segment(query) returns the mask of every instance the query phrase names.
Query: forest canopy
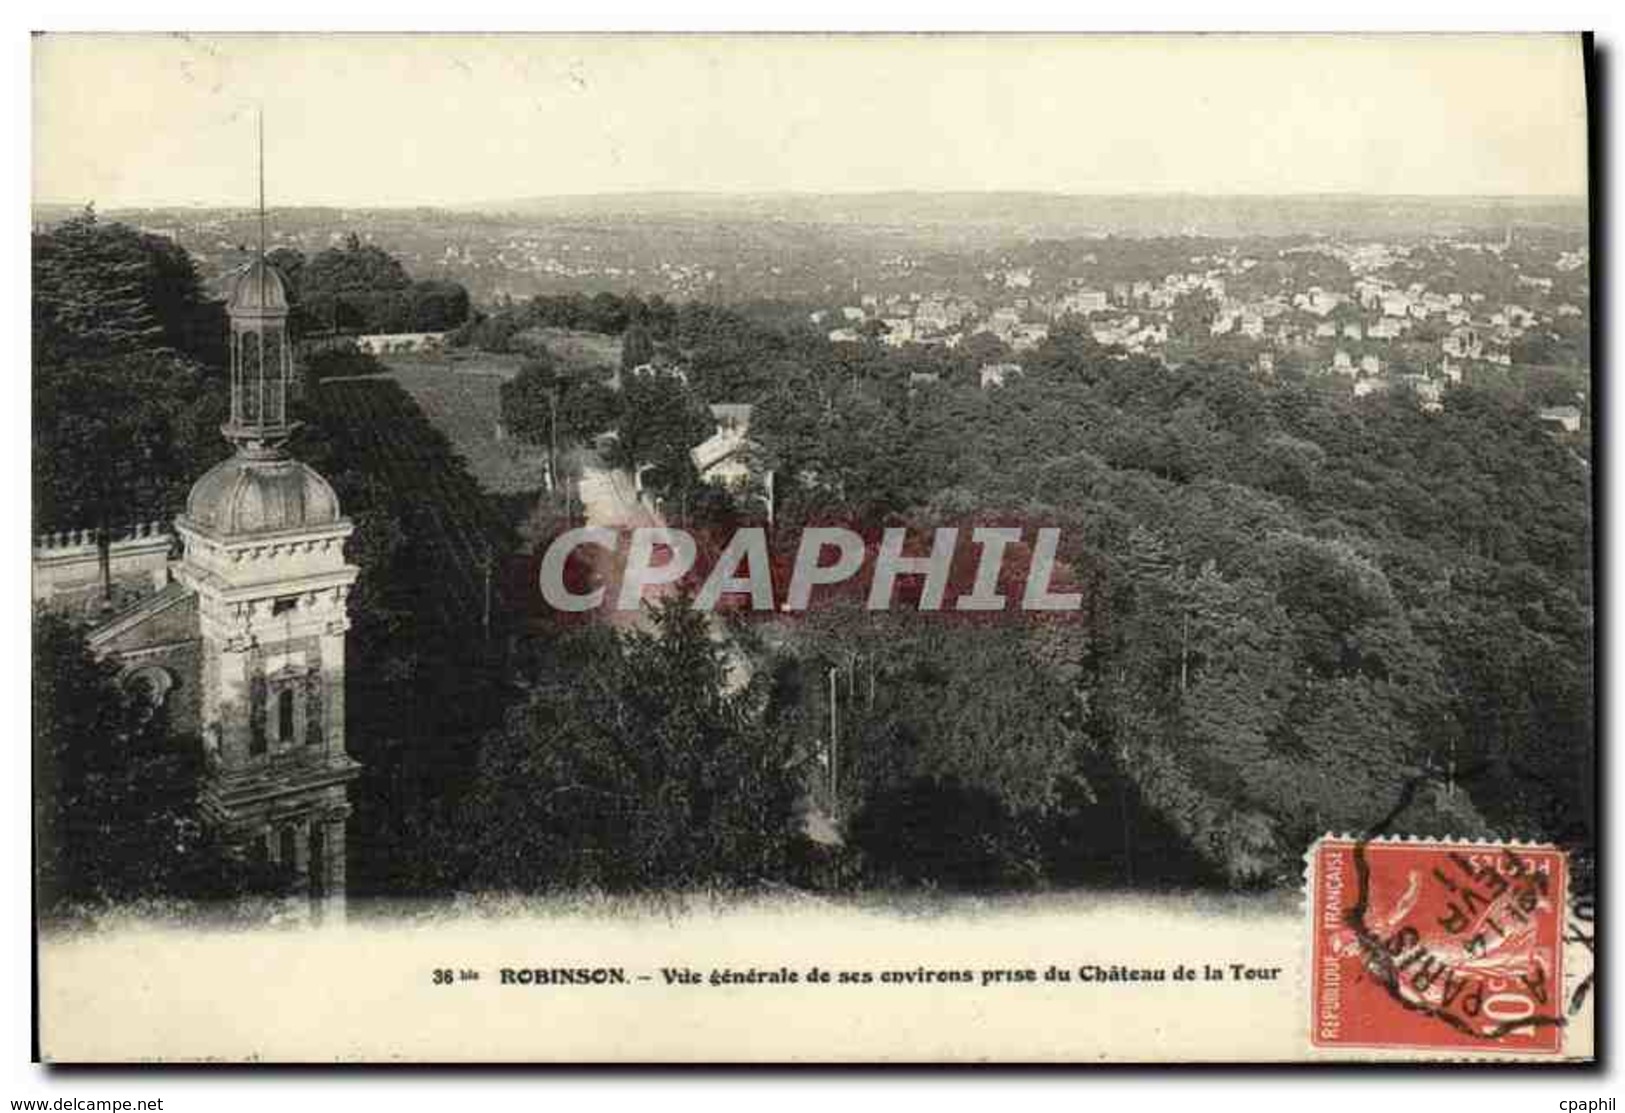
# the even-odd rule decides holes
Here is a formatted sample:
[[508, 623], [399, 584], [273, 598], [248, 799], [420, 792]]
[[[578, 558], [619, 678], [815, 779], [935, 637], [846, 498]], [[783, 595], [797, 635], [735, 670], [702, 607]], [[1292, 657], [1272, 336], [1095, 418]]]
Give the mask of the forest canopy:
[[[1226, 347], [1193, 342], [1178, 365], [1099, 344], [1086, 330], [1058, 327], [997, 387], [976, 372], [1010, 352], [973, 344], [960, 351], [829, 340], [782, 306], [711, 304], [603, 294], [539, 298], [470, 316], [456, 294], [413, 282], [387, 254], [354, 239], [309, 259], [278, 257], [307, 317], [371, 327], [401, 306], [429, 306], [462, 347], [525, 352], [528, 361], [500, 394], [504, 419], [521, 442], [583, 446], [608, 428], [619, 434], [599, 463], [638, 470], [682, 519], [719, 527], [772, 513], [778, 530], [839, 520], [926, 527], [980, 516], [1061, 526], [1063, 562], [1087, 593], [1084, 623], [939, 626], [931, 616], [826, 609], [794, 627], [709, 630], [679, 607], [657, 619], [662, 636], [565, 631], [489, 604], [500, 555], [524, 558], [517, 532], [403, 390], [377, 377], [316, 387], [302, 453], [332, 480], [357, 527], [352, 729], [368, 771], [358, 788], [358, 847], [413, 844], [413, 855], [377, 856], [355, 878], [376, 893], [554, 885], [648, 888], [667, 870], [700, 886], [773, 881], [992, 888], [1074, 884], [1297, 885], [1307, 843], [1329, 829], [1561, 840], [1586, 861], [1595, 836], [1591, 478], [1583, 446], [1550, 434], [1529, 394], [1482, 381], [1449, 387], [1435, 413], [1401, 389], [1357, 399], [1293, 368], [1265, 377]], [[35, 238], [35, 494], [39, 528], [101, 527], [166, 512], [219, 454], [222, 323], [184, 251], [88, 214]], [[726, 493], [701, 482], [687, 450], [714, 430], [707, 406], [748, 404], [752, 484]], [[624, 338], [615, 380], [562, 372], [522, 337], [533, 329], [597, 330]], [[839, 818], [845, 837], [834, 872], [819, 873], [797, 818], [811, 808]], [[1184, 306], [1194, 338], [1210, 307]]]
[[[538, 325], [636, 334], [653, 359], [683, 373], [658, 379], [698, 403], [749, 402], [757, 472], [774, 471], [779, 526], [845, 520], [930, 524], [970, 512], [1065, 524], [1074, 548], [1064, 556], [1095, 583], [1094, 621], [1068, 633], [957, 628], [944, 636], [920, 616], [893, 615], [881, 635], [870, 620], [831, 612], [784, 634], [771, 655], [805, 753], [818, 751], [833, 701], [856, 756], [840, 802], [872, 870], [937, 883], [1024, 884], [1078, 877], [1069, 865], [1116, 847], [1094, 879], [1127, 880], [1151, 852], [1230, 885], [1293, 883], [1303, 850], [1316, 835], [1391, 822], [1396, 832], [1562, 839], [1589, 846], [1593, 819], [1589, 475], [1587, 463], [1541, 427], [1531, 398], [1493, 383], [1452, 387], [1442, 412], [1424, 412], [1405, 391], [1354, 400], [1297, 371], [1263, 378], [1221, 345], [1200, 341], [1211, 307], [1192, 303], [1190, 357], [1178, 368], [1096, 343], [1085, 330], [1057, 328], [1002, 388], [982, 389], [975, 361], [1009, 355], [831, 342], [769, 312], [601, 295], [536, 299], [503, 308], [460, 338], [471, 345]], [[898, 857], [899, 824], [937, 847], [935, 875]], [[1106, 819], [1115, 798], [1132, 799], [1130, 828]], [[949, 844], [971, 853], [983, 866], [950, 869]], [[818, 679], [834, 668], [836, 697]]]

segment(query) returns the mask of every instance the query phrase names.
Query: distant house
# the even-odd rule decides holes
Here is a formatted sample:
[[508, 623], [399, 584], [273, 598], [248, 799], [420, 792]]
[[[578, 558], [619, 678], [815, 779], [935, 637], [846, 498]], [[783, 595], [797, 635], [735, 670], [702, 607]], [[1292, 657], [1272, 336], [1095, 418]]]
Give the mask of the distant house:
[[1447, 355], [1463, 359], [1476, 359], [1482, 354], [1483, 344], [1481, 335], [1473, 328], [1463, 326], [1454, 329], [1443, 339], [1442, 348]]
[[916, 328], [923, 332], [939, 332], [948, 328], [950, 323], [947, 308], [941, 300], [930, 299], [921, 302], [916, 308], [914, 318]]
[[1068, 294], [1061, 298], [1057, 306], [1058, 315], [1086, 315], [1098, 312], [1104, 312], [1108, 307], [1108, 297], [1104, 291], [1093, 289], [1082, 289]]
[[663, 362], [659, 363], [647, 362], [633, 368], [631, 373], [635, 376], [641, 376], [652, 377], [662, 375], [670, 375], [680, 380], [684, 385], [688, 385], [689, 381], [687, 371], [680, 365]]
[[1309, 296], [1306, 307], [1310, 312], [1323, 317], [1329, 314], [1344, 301], [1343, 297], [1335, 292], [1326, 291], [1314, 286], [1309, 292]]
[[1400, 382], [1413, 392], [1421, 411], [1433, 413], [1441, 412], [1444, 408], [1442, 383], [1422, 374], [1408, 374], [1400, 377]]
[[1157, 324], [1146, 326], [1129, 338], [1127, 343], [1130, 348], [1138, 348], [1142, 349], [1148, 345], [1162, 345], [1167, 343], [1167, 328], [1165, 324]]
[[1355, 284], [1356, 294], [1362, 308], [1371, 309], [1380, 306], [1383, 295], [1386, 291], [1386, 285], [1381, 281], [1369, 279], [1363, 279]]
[[1018, 326], [1014, 329], [1009, 342], [1013, 350], [1020, 351], [1027, 350], [1036, 347], [1048, 338], [1049, 332], [1048, 326], [1041, 324], [1024, 324]]
[[1137, 315], [1124, 318], [1105, 321], [1091, 325], [1090, 332], [1097, 343], [1104, 345], [1126, 345], [1139, 326]]
[[712, 436], [691, 450], [691, 457], [702, 479], [729, 487], [737, 487], [748, 483], [751, 477], [747, 450], [750, 445], [748, 434], [752, 412], [751, 404], [711, 404], [710, 409], [716, 425]]
[[1024, 371], [1020, 363], [1007, 362], [984, 364], [980, 369], [980, 386], [985, 389], [991, 386], [1003, 387], [1010, 378], [1021, 375]]
[[361, 352], [374, 355], [401, 353], [437, 352], [444, 349], [447, 332], [427, 332], [421, 333], [373, 334], [354, 337], [356, 345]]
[[1562, 431], [1566, 433], [1575, 433], [1580, 431], [1582, 419], [1582, 413], [1578, 407], [1571, 405], [1562, 405], [1542, 408], [1539, 412], [1539, 420], [1555, 424], [1561, 427]]
[[990, 313], [987, 320], [988, 329], [998, 334], [1006, 333], [1013, 330], [1020, 322], [1020, 314], [1018, 310], [1008, 307], [1000, 307]]

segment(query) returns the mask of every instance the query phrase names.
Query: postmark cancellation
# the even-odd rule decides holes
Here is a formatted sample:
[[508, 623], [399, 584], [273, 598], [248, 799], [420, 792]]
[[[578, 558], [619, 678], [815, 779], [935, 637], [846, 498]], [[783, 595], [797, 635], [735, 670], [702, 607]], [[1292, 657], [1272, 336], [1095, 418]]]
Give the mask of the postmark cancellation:
[[[1570, 897], [1566, 855], [1555, 847], [1513, 843], [1359, 839], [1329, 835], [1316, 842], [1309, 855], [1307, 910], [1311, 918], [1310, 1041], [1314, 1048], [1438, 1052], [1442, 1057], [1489, 1056], [1565, 1057], [1588, 1054], [1591, 1045], [1585, 987], [1589, 964], [1565, 953]], [[1583, 1040], [1574, 1040], [1576, 1023], [1584, 1027]]]

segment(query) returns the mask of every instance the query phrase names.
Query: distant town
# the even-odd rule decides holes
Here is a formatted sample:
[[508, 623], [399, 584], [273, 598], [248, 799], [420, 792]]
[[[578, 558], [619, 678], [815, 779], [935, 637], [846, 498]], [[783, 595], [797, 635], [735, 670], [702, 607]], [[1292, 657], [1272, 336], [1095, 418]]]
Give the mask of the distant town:
[[[903, 198], [881, 212], [800, 209], [749, 211], [741, 217], [645, 204], [619, 220], [592, 206], [555, 202], [556, 211], [493, 214], [427, 210], [288, 210], [274, 214], [271, 246], [310, 254], [339, 243], [352, 231], [394, 254], [415, 276], [462, 284], [478, 306], [499, 306], [540, 294], [604, 291], [683, 301], [801, 305], [807, 323], [832, 341], [953, 350], [975, 337], [984, 348], [983, 386], [1020, 373], [1021, 359], [1058, 329], [1084, 330], [1098, 344], [1178, 365], [1207, 349], [1252, 366], [1259, 374], [1322, 377], [1355, 395], [1404, 389], [1427, 411], [1447, 404], [1446, 387], [1468, 378], [1538, 380], [1543, 418], [1572, 433], [1583, 420], [1589, 353], [1590, 268], [1582, 208], [1477, 205], [1444, 220], [1425, 203], [1387, 207], [1376, 217], [1295, 198], [1286, 218], [1225, 210], [1205, 223], [1228, 235], [1161, 232], [1149, 216], [1113, 211], [1105, 234], [1065, 235], [1089, 227], [1056, 220], [1035, 225], [947, 224], [953, 213], [910, 227]], [[118, 213], [118, 218], [184, 245], [212, 286], [241, 263], [254, 232], [245, 214], [212, 209]], [[1357, 235], [1337, 230], [1356, 216], [1373, 219], [1377, 232]]]

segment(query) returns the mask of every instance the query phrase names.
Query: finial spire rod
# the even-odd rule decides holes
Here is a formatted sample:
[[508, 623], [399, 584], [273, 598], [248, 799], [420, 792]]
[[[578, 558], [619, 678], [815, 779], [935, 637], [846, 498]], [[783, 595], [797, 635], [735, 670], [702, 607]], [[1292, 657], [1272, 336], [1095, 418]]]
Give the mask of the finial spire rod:
[[259, 252], [262, 261], [266, 254], [266, 220], [265, 197], [264, 154], [263, 105], [257, 107], [258, 165], [258, 176], [259, 194], [258, 198], [260, 243]]

